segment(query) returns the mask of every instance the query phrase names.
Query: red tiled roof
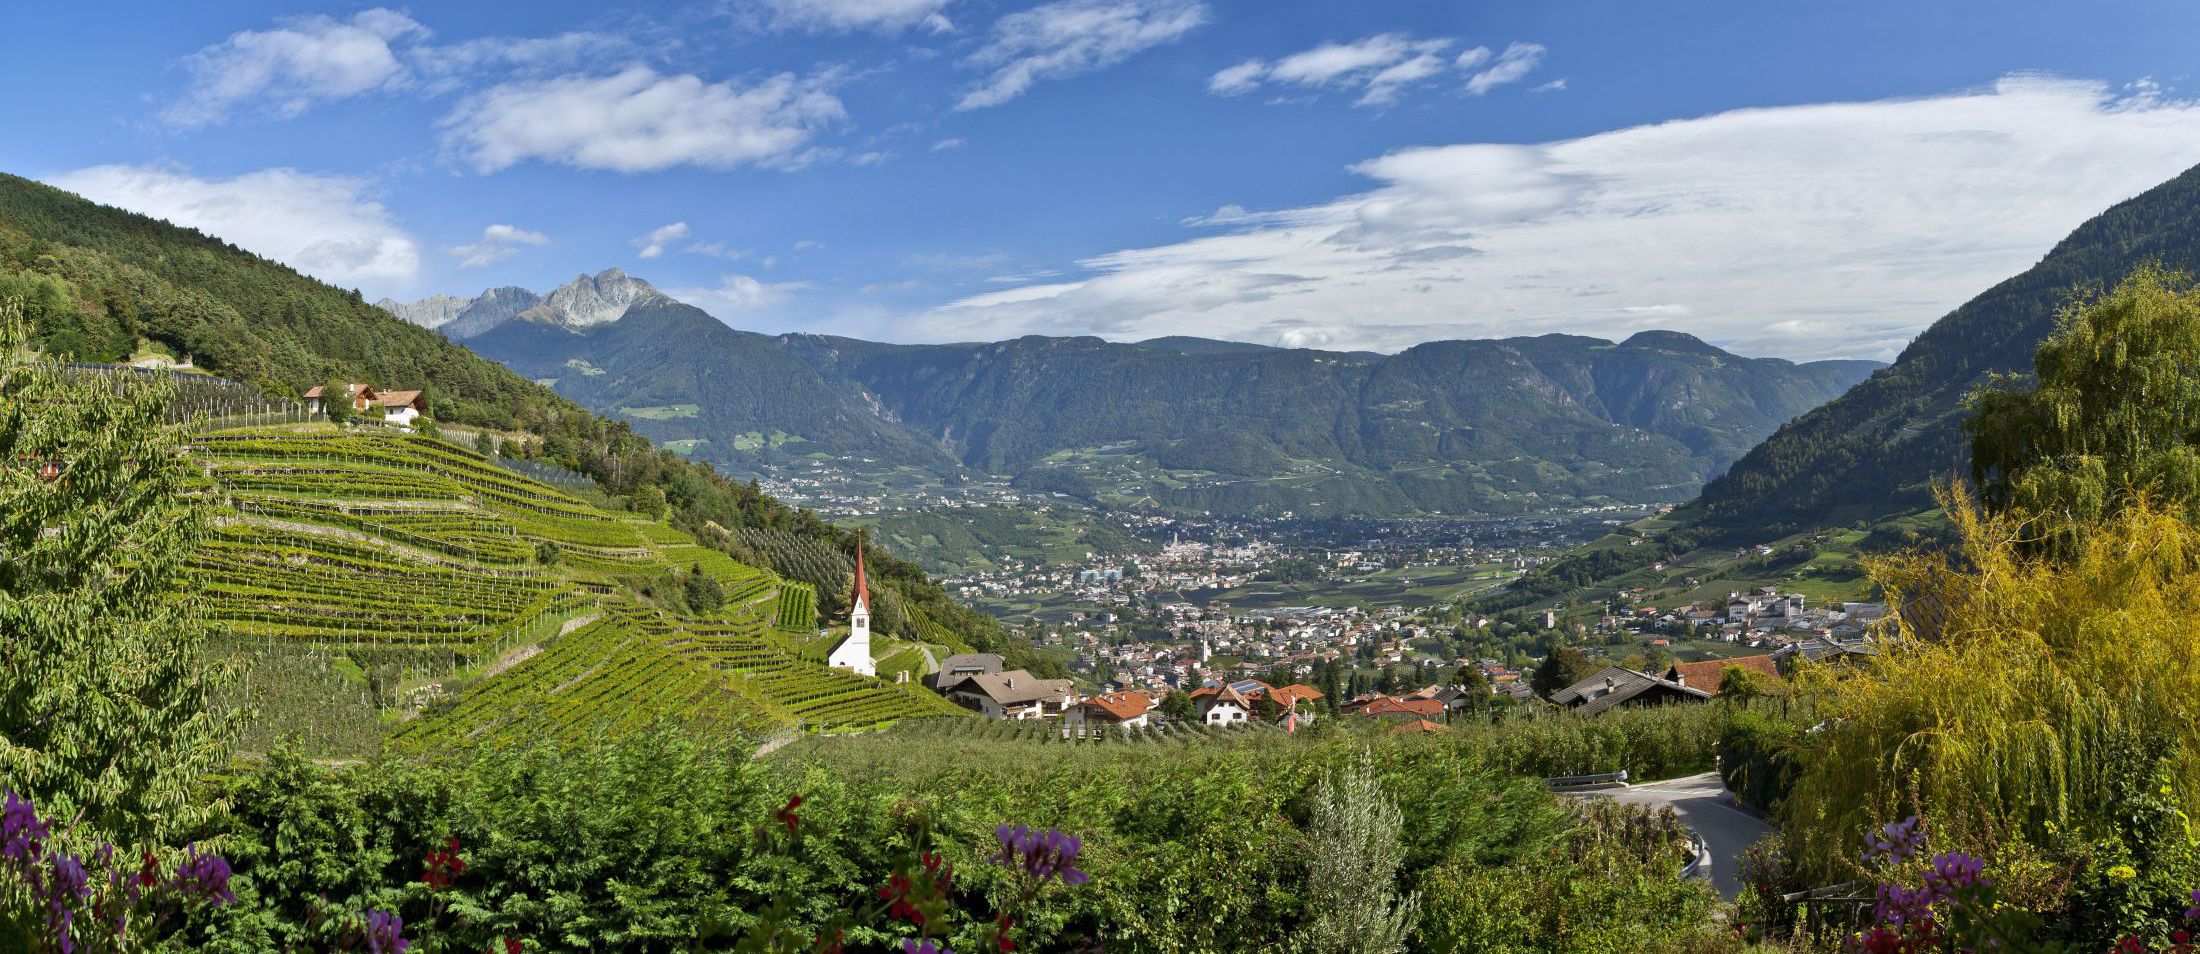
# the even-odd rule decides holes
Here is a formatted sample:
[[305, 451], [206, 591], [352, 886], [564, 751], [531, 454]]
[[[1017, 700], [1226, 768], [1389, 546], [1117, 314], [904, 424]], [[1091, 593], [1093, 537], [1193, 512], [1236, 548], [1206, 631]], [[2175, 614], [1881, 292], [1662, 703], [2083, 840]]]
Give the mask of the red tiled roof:
[[1089, 697], [1083, 701], [1083, 705], [1096, 708], [1119, 721], [1129, 720], [1145, 714], [1153, 708], [1156, 702], [1149, 694], [1137, 691], [1118, 691]]
[[1324, 694], [1310, 686], [1299, 684], [1273, 688], [1269, 695], [1278, 705], [1287, 707], [1299, 702], [1308, 702], [1323, 698]]
[[1671, 671], [1682, 677], [1686, 686], [1715, 694], [1722, 684], [1724, 670], [1730, 666], [1736, 666], [1753, 673], [1776, 680], [1782, 679], [1777, 664], [1770, 654], [1672, 664]]
[[1430, 721], [1426, 719], [1418, 719], [1411, 722], [1400, 724], [1391, 730], [1392, 734], [1408, 732], [1419, 733], [1439, 733], [1448, 731], [1448, 727]]
[[1360, 711], [1364, 714], [1372, 716], [1406, 714], [1421, 716], [1442, 715], [1446, 709], [1441, 701], [1430, 699], [1401, 699], [1396, 697], [1382, 696], [1366, 704]]

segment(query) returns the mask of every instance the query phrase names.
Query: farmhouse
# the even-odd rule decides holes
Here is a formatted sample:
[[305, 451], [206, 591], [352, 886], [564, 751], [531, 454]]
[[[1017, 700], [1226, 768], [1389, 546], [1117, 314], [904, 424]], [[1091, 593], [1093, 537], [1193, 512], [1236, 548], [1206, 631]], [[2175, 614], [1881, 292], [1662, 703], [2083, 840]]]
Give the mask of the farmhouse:
[[1552, 694], [1550, 702], [1576, 710], [1584, 715], [1594, 715], [1622, 706], [1644, 706], [1705, 701], [1713, 695], [1711, 691], [1618, 666], [1609, 666], [1587, 678]]
[[[342, 385], [344, 395], [348, 398], [351, 409], [355, 414], [364, 413], [377, 404], [381, 394], [370, 385], [363, 383], [349, 383]], [[314, 414], [323, 413], [325, 404], [329, 401], [325, 386], [316, 386], [303, 393], [308, 412]]]
[[1074, 683], [1065, 679], [1053, 680], [1037, 678], [1024, 669], [1005, 672], [980, 674], [967, 678], [945, 694], [948, 699], [990, 717], [1000, 719], [1039, 719], [1062, 715], [1075, 704]]
[[422, 391], [417, 390], [382, 391], [376, 402], [383, 412], [385, 423], [408, 428], [420, 417], [426, 413], [426, 402]]

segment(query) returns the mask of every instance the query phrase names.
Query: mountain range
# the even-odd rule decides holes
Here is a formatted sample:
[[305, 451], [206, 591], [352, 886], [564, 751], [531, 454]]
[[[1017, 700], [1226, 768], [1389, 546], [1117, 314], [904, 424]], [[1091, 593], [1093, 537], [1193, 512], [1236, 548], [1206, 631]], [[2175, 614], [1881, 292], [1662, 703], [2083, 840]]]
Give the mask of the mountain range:
[[628, 419], [638, 431], [734, 472], [762, 472], [820, 453], [881, 474], [907, 468], [947, 479], [984, 473], [1096, 503], [1236, 514], [1494, 514], [1584, 503], [1682, 501], [1780, 424], [1844, 391], [1880, 365], [1864, 361], [1793, 362], [1735, 356], [1680, 332], [1647, 331], [1619, 343], [1577, 336], [1429, 342], [1394, 355], [1290, 349], [1185, 336], [1122, 344], [1089, 337], [1031, 337], [977, 344], [900, 345], [808, 334], [770, 336], [734, 329], [614, 268], [541, 294], [501, 287], [464, 302], [447, 296], [381, 306], [484, 354], [592, 409]]

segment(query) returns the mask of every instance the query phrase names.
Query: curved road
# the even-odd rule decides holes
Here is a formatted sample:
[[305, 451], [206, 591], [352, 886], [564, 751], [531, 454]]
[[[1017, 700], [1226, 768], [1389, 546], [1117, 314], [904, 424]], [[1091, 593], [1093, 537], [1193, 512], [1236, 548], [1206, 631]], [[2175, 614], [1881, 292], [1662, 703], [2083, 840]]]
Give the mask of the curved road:
[[1611, 797], [1624, 802], [1655, 807], [1671, 806], [1682, 821], [1704, 838], [1710, 854], [1708, 875], [1717, 892], [1731, 901], [1743, 888], [1738, 876], [1738, 861], [1745, 850], [1774, 831], [1762, 818], [1734, 806], [1718, 774], [1706, 773], [1642, 785], [1581, 794]]

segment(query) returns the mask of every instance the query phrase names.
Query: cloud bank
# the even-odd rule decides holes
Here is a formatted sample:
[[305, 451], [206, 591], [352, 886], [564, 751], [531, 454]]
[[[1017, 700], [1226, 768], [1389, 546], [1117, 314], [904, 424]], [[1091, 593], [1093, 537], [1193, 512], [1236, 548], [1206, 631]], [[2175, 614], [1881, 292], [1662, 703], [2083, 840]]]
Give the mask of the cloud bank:
[[[2167, 99], [2149, 85], [2124, 96], [2097, 82], [2014, 75], [1986, 88], [1927, 98], [1745, 109], [1537, 145], [1472, 143], [1401, 150], [1356, 165], [1373, 188], [1309, 207], [1250, 212], [1232, 205], [1188, 223], [1218, 233], [1083, 260], [1084, 279], [1023, 286], [959, 300], [907, 319], [896, 331], [910, 340], [967, 340], [1028, 334], [1096, 334], [1124, 340], [1180, 333], [1343, 349], [1395, 350], [1424, 340], [1569, 332], [1617, 338], [1651, 327], [1688, 331], [1744, 353], [1806, 359], [1837, 356], [1885, 358], [1950, 308], [2029, 265], [2081, 221], [2200, 162], [2200, 103]], [[1509, 53], [1490, 57], [1485, 70], [1501, 69]]]
[[[419, 243], [394, 223], [385, 208], [371, 197], [368, 181], [351, 177], [314, 175], [287, 168], [267, 169], [230, 178], [200, 178], [182, 170], [147, 166], [107, 165], [81, 169], [48, 179], [53, 185], [91, 199], [199, 230], [338, 286], [387, 288], [406, 285], [417, 275], [420, 263]], [[539, 236], [514, 230], [519, 236]]]

